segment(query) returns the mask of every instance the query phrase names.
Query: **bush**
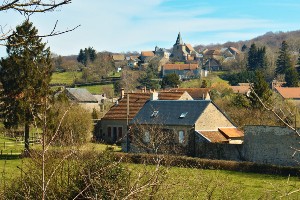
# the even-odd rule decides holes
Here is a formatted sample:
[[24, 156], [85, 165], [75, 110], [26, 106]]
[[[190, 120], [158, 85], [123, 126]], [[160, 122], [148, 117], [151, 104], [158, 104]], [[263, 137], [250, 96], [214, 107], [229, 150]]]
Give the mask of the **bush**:
[[59, 145], [83, 144], [90, 140], [92, 136], [92, 117], [90, 113], [86, 110], [78, 105], [74, 105], [70, 106], [67, 102], [56, 102], [52, 107], [49, 113], [48, 120], [49, 120], [47, 124], [48, 132], [46, 136], [49, 143], [49, 141], [57, 131], [57, 136], [55, 137], [54, 144]]

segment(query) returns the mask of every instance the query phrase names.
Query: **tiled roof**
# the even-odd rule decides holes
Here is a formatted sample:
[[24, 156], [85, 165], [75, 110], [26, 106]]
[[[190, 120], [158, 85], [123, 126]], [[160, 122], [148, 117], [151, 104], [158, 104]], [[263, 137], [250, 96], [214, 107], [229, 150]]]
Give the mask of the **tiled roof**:
[[181, 91], [185, 91], [195, 100], [201, 100], [205, 99], [208, 94], [208, 92], [211, 90], [208, 88], [173, 88], [168, 91], [174, 92]]
[[[180, 101], [182, 100], [172, 101], [157, 100], [153, 101], [148, 101], [138, 113], [131, 122], [132, 124], [136, 123], [145, 124], [153, 124], [176, 125], [187, 125], [191, 126], [194, 125], [200, 116], [211, 102], [212, 101], [200, 100], [190, 100]], [[152, 118], [154, 111], [158, 111], [158, 115]], [[184, 117], [180, 117], [184, 115], [185, 113]]]
[[244, 136], [244, 133], [236, 128], [219, 128], [220, 133], [222, 133], [227, 139], [240, 138]]
[[283, 98], [288, 99], [296, 99], [300, 98], [300, 87], [275, 87], [275, 91], [276, 89], [277, 91]]
[[[112, 107], [105, 115], [102, 119], [115, 119], [126, 120], [127, 118], [127, 95], [129, 94], [129, 120], [133, 119], [134, 117], [138, 112], [150, 98], [150, 92], [135, 92], [137, 93], [132, 93], [125, 94], [124, 98], [120, 99], [117, 104]], [[182, 96], [184, 92], [159, 92], [157, 97], [161, 100], [177, 100]]]
[[68, 96], [73, 100], [80, 102], [91, 103], [95, 103], [99, 102], [97, 100], [89, 91], [84, 88], [66, 88], [67, 93], [68, 91], [67, 96]]
[[228, 140], [218, 131], [195, 131], [198, 133], [210, 141], [210, 142], [215, 143], [228, 143]]
[[190, 51], [195, 51], [193, 47], [192, 48], [191, 44], [186, 44], [186, 46], [189, 50]]
[[235, 52], [237, 53], [235, 54], [239, 54], [240, 52], [237, 48], [233, 47], [229, 47], [229, 49]]
[[113, 60], [116, 61], [121, 61], [125, 60], [125, 55], [121, 54], [114, 54], [116, 55], [112, 55]]
[[206, 56], [219, 55], [220, 55], [220, 50], [216, 50], [212, 49], [213, 50], [209, 50], [204, 53]]
[[165, 64], [164, 66], [163, 64], [163, 69], [166, 70], [194, 70], [198, 68], [198, 64]]
[[250, 86], [230, 86], [230, 87], [233, 91], [235, 93], [245, 94], [250, 90]]
[[147, 57], [151, 57], [155, 56], [153, 51], [142, 51], [141, 54], [141, 56]]

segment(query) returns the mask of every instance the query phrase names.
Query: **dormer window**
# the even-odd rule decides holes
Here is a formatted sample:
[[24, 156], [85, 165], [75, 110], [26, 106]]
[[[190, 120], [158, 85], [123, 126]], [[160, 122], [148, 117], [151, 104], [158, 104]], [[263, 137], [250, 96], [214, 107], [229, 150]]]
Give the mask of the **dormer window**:
[[160, 111], [153, 111], [152, 115], [151, 113], [151, 118], [157, 117], [157, 116], [159, 112]]
[[189, 112], [185, 112], [181, 113], [181, 114], [179, 118], [185, 118], [188, 113]]

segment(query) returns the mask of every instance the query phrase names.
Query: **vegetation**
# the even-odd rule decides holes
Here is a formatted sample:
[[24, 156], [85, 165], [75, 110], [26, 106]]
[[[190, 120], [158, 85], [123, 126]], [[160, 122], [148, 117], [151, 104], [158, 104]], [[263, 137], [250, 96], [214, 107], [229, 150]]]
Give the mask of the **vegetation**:
[[92, 136], [91, 131], [92, 133], [92, 115], [83, 108], [78, 105], [71, 105], [66, 102], [55, 102], [52, 106], [48, 116], [48, 120], [47, 124], [48, 132], [46, 138], [47, 141], [51, 141], [55, 135], [57, 135], [52, 142], [57, 145], [76, 145], [74, 144], [80, 145], [85, 143], [91, 140]]
[[33, 25], [32, 23], [27, 20], [19, 26], [17, 26], [16, 31], [13, 32], [13, 36], [8, 38], [7, 45], [6, 44], [8, 57], [1, 60], [0, 64], [2, 67], [0, 73], [0, 79], [3, 85], [3, 90], [1, 95], [3, 104], [1, 104], [1, 110], [5, 119], [4, 126], [9, 128], [24, 124], [25, 134], [25, 146], [26, 150], [29, 150], [29, 128], [41, 110], [41, 104], [46, 98], [49, 92], [49, 85], [51, 74], [51, 67], [50, 50], [45, 48], [46, 44], [42, 42], [40, 38], [36, 37], [38, 33], [37, 29]]
[[80, 49], [79, 56], [78, 54], [77, 61], [81, 63], [85, 66], [87, 66], [87, 63], [90, 62], [94, 62], [97, 56], [96, 51], [91, 47], [89, 47], [84, 49]]
[[162, 88], [170, 87], [174, 88], [178, 86], [179, 86], [179, 85], [181, 81], [179, 80], [179, 76], [177, 74], [173, 73], [171, 74], [169, 74], [163, 77], [162, 82]]
[[57, 72], [53, 73], [50, 84], [61, 84], [70, 85], [74, 84], [77, 79], [82, 76], [82, 72], [76, 71], [71, 71], [67, 72], [61, 72], [63, 73]]

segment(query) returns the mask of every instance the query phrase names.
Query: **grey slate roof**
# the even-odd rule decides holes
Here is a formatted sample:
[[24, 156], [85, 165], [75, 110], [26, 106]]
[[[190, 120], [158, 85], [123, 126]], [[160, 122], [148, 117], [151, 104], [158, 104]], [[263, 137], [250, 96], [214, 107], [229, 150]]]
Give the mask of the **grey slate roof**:
[[[155, 100], [153, 101], [148, 101], [133, 119], [131, 122], [131, 124], [139, 123], [137, 124], [149, 124], [180, 125], [194, 125], [200, 116], [206, 108], [211, 102], [210, 100], [185, 100], [183, 101], [179, 100], [173, 101], [175, 100]], [[151, 116], [154, 111], [158, 111], [157, 116]], [[185, 117], [180, 117], [180, 115], [187, 113]]]
[[86, 89], [84, 88], [66, 88], [67, 94], [71, 99], [82, 103], [96, 103], [98, 102], [96, 98]]

